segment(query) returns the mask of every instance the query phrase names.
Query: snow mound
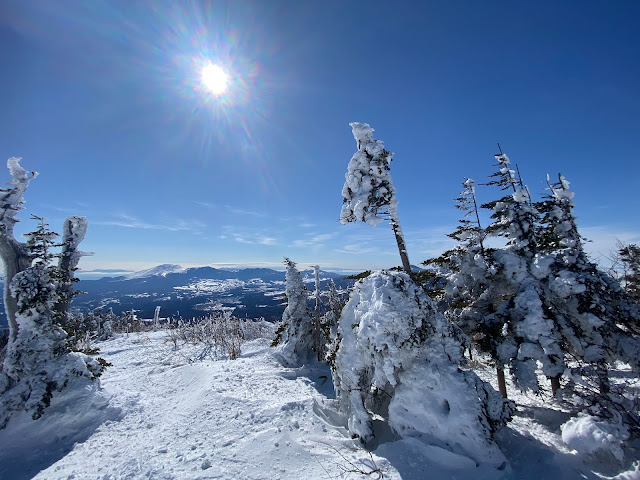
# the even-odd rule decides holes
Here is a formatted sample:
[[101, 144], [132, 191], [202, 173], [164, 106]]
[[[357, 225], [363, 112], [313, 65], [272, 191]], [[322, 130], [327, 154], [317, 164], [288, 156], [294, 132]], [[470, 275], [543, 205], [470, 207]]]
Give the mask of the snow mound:
[[435, 308], [425, 292], [404, 273], [377, 271], [357, 284], [341, 315], [338, 330], [342, 340], [336, 354], [334, 370], [334, 382], [338, 398], [348, 418], [348, 430], [368, 443], [376, 436], [374, 419], [383, 418], [398, 436], [418, 438], [425, 442], [471, 458], [478, 463], [501, 467], [507, 460], [492, 439], [493, 433], [506, 424], [513, 411], [513, 404], [503, 399], [496, 391], [473, 372], [459, 369], [462, 349], [455, 329]]
[[629, 438], [629, 432], [625, 426], [611, 423], [590, 415], [582, 415], [571, 419], [561, 426], [562, 440], [569, 447], [582, 455], [590, 455], [598, 452], [609, 453], [619, 461], [624, 460], [624, 453], [622, 447], [623, 443]]

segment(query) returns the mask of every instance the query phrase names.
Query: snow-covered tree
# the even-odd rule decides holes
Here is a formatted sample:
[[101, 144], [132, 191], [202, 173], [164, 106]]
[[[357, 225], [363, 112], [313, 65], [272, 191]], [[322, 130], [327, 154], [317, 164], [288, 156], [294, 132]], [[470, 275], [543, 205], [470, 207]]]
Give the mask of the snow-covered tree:
[[398, 215], [398, 204], [390, 172], [390, 164], [392, 160], [393, 154], [385, 149], [383, 142], [372, 137], [374, 130], [367, 123], [350, 123], [358, 149], [349, 163], [347, 172], [345, 176], [346, 180], [342, 191], [343, 199], [343, 204], [339, 220], [344, 224], [359, 221], [367, 223], [374, 226], [385, 220], [390, 222], [396, 239], [404, 271], [410, 274], [411, 270], [406, 247]]
[[[633, 244], [628, 244], [618, 241], [615, 250], [612, 254], [611, 259], [613, 263], [611, 270], [612, 274], [619, 280], [622, 286], [633, 301], [640, 304], [640, 246]], [[640, 325], [638, 325], [638, 331], [640, 334]]]
[[58, 299], [54, 307], [55, 313], [58, 320], [62, 323], [66, 322], [72, 298], [78, 293], [74, 288], [74, 285], [78, 280], [73, 273], [77, 270], [77, 266], [82, 256], [91, 254], [83, 252], [78, 249], [79, 245], [84, 239], [86, 235], [88, 224], [86, 217], [76, 216], [70, 216], [64, 221], [61, 247], [61, 251], [59, 255], [58, 268], [60, 277], [58, 284]]
[[105, 363], [80, 353], [70, 352], [66, 334], [57, 321], [55, 306], [60, 300], [60, 285], [62, 277], [59, 267], [51, 265], [52, 255], [50, 251], [53, 235], [42, 218], [38, 218], [40, 224], [37, 230], [27, 235], [27, 249], [34, 264], [14, 275], [10, 285], [10, 291], [17, 304], [16, 319], [17, 332], [15, 338], [9, 340], [0, 379], [0, 428], [4, 428], [14, 412], [23, 410], [29, 413], [34, 420], [39, 418], [50, 403], [53, 395], [79, 379], [94, 380], [102, 373]]
[[314, 266], [315, 288], [314, 295], [315, 303], [313, 315], [314, 352], [315, 350], [318, 362], [324, 359], [325, 347], [326, 342], [323, 333], [321, 323], [320, 289], [320, 267], [316, 265]]
[[[5, 268], [5, 306], [10, 332], [0, 379], [0, 428], [5, 426], [13, 412], [25, 409], [35, 419], [41, 416], [54, 394], [79, 378], [93, 380], [100, 375], [105, 363], [79, 353], [70, 352], [68, 338], [60, 323], [66, 321], [70, 302], [73, 295], [74, 272], [81, 254], [77, 248], [85, 233], [87, 223], [85, 217], [69, 217], [65, 223], [62, 245], [55, 244], [54, 239], [57, 235], [49, 230], [44, 218], [33, 216], [39, 223], [38, 228], [26, 236], [26, 243], [15, 240], [13, 227], [17, 221], [16, 216], [24, 202], [23, 195], [30, 182], [37, 174], [28, 172], [21, 167], [19, 158], [11, 157], [7, 163], [12, 179], [5, 188], [0, 188], [0, 252]], [[52, 248], [62, 246], [62, 252], [54, 255]], [[57, 266], [52, 264], [53, 257], [60, 257]]]
[[373, 417], [380, 415], [398, 435], [416, 437], [428, 442], [445, 446], [456, 452], [469, 456], [480, 462], [500, 466], [506, 461], [491, 436], [509, 420], [513, 410], [513, 404], [503, 398], [471, 371], [461, 369], [462, 347], [454, 326], [438, 313], [426, 293], [405, 273], [380, 271], [375, 272], [357, 283], [340, 316], [338, 334], [341, 338], [332, 369], [338, 401], [347, 415], [349, 431], [366, 442], [375, 436]]
[[307, 305], [307, 290], [295, 262], [285, 257], [284, 262], [286, 267], [285, 282], [286, 287], [285, 292], [288, 304], [283, 313], [282, 322], [271, 345], [276, 348], [274, 353], [281, 362], [289, 367], [299, 365], [305, 361], [313, 349], [314, 341], [312, 316]]
[[448, 236], [460, 242], [468, 247], [472, 247], [479, 246], [481, 251], [484, 250], [483, 241], [485, 234], [480, 221], [475, 189], [475, 180], [466, 177], [462, 183], [463, 189], [456, 201], [456, 208], [464, 212], [464, 218], [459, 220], [459, 224], [456, 230]]
[[16, 338], [18, 328], [16, 319], [18, 307], [16, 298], [12, 295], [10, 285], [15, 275], [31, 266], [32, 260], [26, 244], [15, 239], [14, 232], [14, 224], [19, 221], [16, 217], [17, 213], [21, 210], [24, 203], [23, 195], [31, 181], [37, 176], [36, 172], [29, 173], [20, 166], [20, 158], [12, 157], [7, 162], [7, 166], [13, 179], [4, 188], [0, 188], [0, 254], [5, 268], [4, 283], [4, 302], [10, 334], [10, 341]]
[[640, 310], [616, 280], [600, 269], [586, 256], [573, 212], [573, 193], [569, 187], [569, 182], [560, 174], [559, 181], [549, 185], [550, 194], [546, 198], [542, 208], [546, 214], [542, 230], [550, 241], [545, 244], [548, 255], [539, 255], [536, 262], [540, 267], [536, 273], [545, 289], [543, 297], [544, 307], [555, 320], [562, 338], [565, 352], [577, 361], [589, 364], [597, 374], [601, 392], [609, 392], [608, 365], [618, 360], [629, 363], [636, 372], [640, 372], [640, 339], [631, 335], [634, 326], [640, 322]]

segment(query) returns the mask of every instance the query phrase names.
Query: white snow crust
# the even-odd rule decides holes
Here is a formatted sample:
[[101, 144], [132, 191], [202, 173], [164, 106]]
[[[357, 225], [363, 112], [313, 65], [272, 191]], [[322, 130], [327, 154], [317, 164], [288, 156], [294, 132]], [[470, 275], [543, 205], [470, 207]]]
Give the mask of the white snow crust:
[[[342, 419], [322, 407], [332, 402], [330, 380], [321, 385], [329, 369], [320, 367], [283, 368], [272, 356], [268, 338], [246, 342], [239, 360], [190, 361], [200, 352], [194, 345], [175, 350], [166, 340], [166, 334], [160, 331], [119, 337], [98, 343], [102, 357], [114, 364], [101, 377], [102, 390], [64, 391], [54, 398], [47, 414], [33, 422], [26, 414], [13, 420], [0, 434], [0, 478], [15, 480], [106, 480], [284, 479], [323, 480], [330, 478], [350, 480], [382, 478], [376, 474], [369, 475], [346, 472], [356, 466], [366, 472], [379, 467], [386, 480], [442, 479], [447, 480], [536, 480], [561, 478], [565, 480], [601, 479], [586, 462], [586, 457], [573, 454], [562, 441], [559, 427], [570, 417], [555, 400], [520, 395], [510, 382], [508, 386], [520, 409], [513, 421], [497, 433], [496, 441], [510, 463], [503, 471], [488, 465], [478, 465], [469, 457], [412, 437], [384, 442], [369, 456], [340, 424]], [[617, 478], [627, 480], [638, 479], [639, 468], [629, 463]], [[475, 371], [488, 381], [493, 378], [492, 370], [480, 364]]]

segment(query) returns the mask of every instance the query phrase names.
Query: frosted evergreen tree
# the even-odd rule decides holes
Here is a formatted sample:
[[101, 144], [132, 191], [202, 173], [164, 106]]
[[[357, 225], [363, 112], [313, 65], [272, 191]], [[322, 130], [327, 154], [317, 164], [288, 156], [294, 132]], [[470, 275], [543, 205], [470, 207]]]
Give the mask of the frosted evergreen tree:
[[640, 324], [640, 310], [616, 280], [600, 269], [586, 255], [573, 212], [573, 194], [565, 177], [558, 175], [558, 182], [549, 183], [549, 193], [538, 208], [544, 212], [542, 228], [545, 254], [539, 254], [535, 262], [539, 266], [537, 274], [545, 290], [543, 297], [544, 307], [554, 319], [562, 336], [564, 351], [574, 360], [565, 389], [565, 397], [572, 395], [573, 403], [584, 408], [588, 414], [613, 423], [626, 431], [630, 430], [636, 438], [640, 433], [640, 414], [637, 407], [640, 402], [635, 388], [627, 388], [624, 382], [612, 384], [609, 378], [609, 369], [617, 360], [629, 364], [636, 374], [640, 373], [640, 340], [632, 326]]
[[340, 316], [338, 334], [341, 338], [332, 369], [338, 401], [347, 416], [349, 431], [368, 443], [376, 434], [373, 419], [375, 415], [383, 418], [398, 435], [419, 438], [428, 443], [446, 446], [455, 452], [498, 467], [504, 464], [505, 458], [492, 439], [493, 434], [509, 420], [513, 411], [513, 403], [504, 399], [488, 384], [479, 379], [474, 372], [458, 368], [462, 358], [462, 346], [453, 325], [437, 312], [427, 294], [405, 273], [380, 271], [375, 272], [357, 283]]
[[640, 320], [640, 313], [638, 308], [616, 280], [598, 268], [586, 255], [573, 212], [574, 204], [572, 200], [574, 196], [565, 177], [558, 175], [558, 182], [549, 185], [550, 194], [546, 197], [541, 208], [545, 211], [543, 231], [547, 240], [546, 249], [552, 254], [541, 258], [537, 263], [542, 266], [541, 273], [548, 273], [543, 279], [545, 288], [545, 308], [551, 312], [560, 328], [566, 350], [575, 359], [593, 365], [600, 381], [600, 389], [604, 394], [609, 391], [607, 365], [617, 360], [630, 364], [636, 372], [640, 372], [640, 339], [629, 334]]
[[[617, 250], [619, 262], [622, 268], [621, 284], [633, 301], [640, 304], [640, 246], [633, 244], [626, 245], [620, 244]], [[640, 334], [640, 325], [637, 325], [637, 330]]]
[[315, 304], [313, 318], [314, 350], [316, 353], [318, 362], [319, 361], [323, 360], [325, 352], [325, 346], [326, 342], [323, 333], [321, 323], [320, 285], [320, 268], [318, 265], [314, 266], [315, 288], [314, 294]]
[[86, 217], [76, 216], [69, 216], [65, 221], [63, 225], [63, 231], [61, 245], [61, 252], [57, 255], [59, 258], [58, 265], [59, 277], [58, 288], [58, 299], [54, 307], [56, 318], [63, 324], [66, 322], [72, 298], [79, 292], [73, 287], [78, 280], [73, 273], [77, 270], [77, 266], [82, 256], [93, 255], [79, 250], [79, 245], [84, 239], [86, 235], [88, 224]]
[[458, 228], [448, 236], [458, 241], [470, 249], [478, 247], [482, 252], [484, 249], [483, 241], [485, 234], [480, 221], [475, 190], [475, 180], [466, 177], [462, 183], [463, 189], [460, 194], [456, 199], [456, 207], [464, 213], [463, 219], [459, 220]]
[[[508, 364], [514, 381], [519, 388], [535, 391], [541, 389], [536, 374], [537, 363], [541, 362], [543, 373], [551, 379], [553, 392], [559, 387], [559, 378], [565, 366], [560, 334], [553, 320], [543, 306], [543, 290], [538, 272], [539, 266], [534, 260], [538, 247], [537, 229], [538, 213], [531, 201], [530, 193], [514, 170], [510, 169], [510, 160], [504, 153], [496, 155], [498, 171], [490, 176], [494, 179], [487, 183], [511, 192], [499, 200], [487, 203], [482, 206], [492, 210], [493, 222], [486, 229], [487, 235], [506, 237], [506, 248], [493, 250], [491, 256], [492, 267], [500, 279], [501, 291], [488, 296], [494, 305], [496, 322], [492, 322], [494, 335], [500, 331], [500, 335], [490, 340], [496, 342], [495, 355], [498, 364]], [[495, 305], [498, 298], [501, 302]]]
[[410, 275], [411, 269], [406, 247], [398, 215], [398, 204], [390, 173], [390, 164], [392, 160], [393, 154], [385, 149], [383, 142], [372, 137], [374, 130], [367, 123], [350, 123], [358, 150], [353, 156], [348, 166], [348, 170], [345, 176], [346, 180], [342, 191], [343, 203], [339, 221], [344, 224], [358, 221], [367, 223], [374, 226], [385, 220], [389, 221], [393, 229], [401, 259], [403, 270]]
[[16, 322], [17, 332], [15, 338], [9, 340], [0, 379], [0, 428], [4, 428], [14, 412], [23, 410], [29, 413], [34, 420], [42, 416], [55, 394], [72, 383], [83, 380], [94, 380], [102, 373], [105, 363], [82, 354], [70, 351], [66, 333], [57, 322], [55, 305], [61, 301], [60, 286], [63, 281], [59, 267], [51, 265], [51, 261], [54, 256], [50, 251], [55, 235], [49, 231], [43, 218], [36, 217], [40, 222], [37, 230], [27, 235], [27, 250], [34, 264], [13, 276], [10, 286], [10, 294], [17, 301]]
[[313, 351], [314, 340], [312, 316], [307, 305], [307, 290], [295, 262], [285, 257], [284, 262], [286, 267], [285, 282], [285, 294], [288, 302], [283, 314], [281, 326], [277, 330], [271, 346], [276, 347], [274, 354], [284, 365], [291, 366], [299, 365], [308, 359], [309, 353]]
[[12, 178], [6, 187], [0, 188], [0, 253], [4, 266], [4, 301], [11, 341], [15, 339], [18, 332], [18, 328], [16, 319], [18, 307], [16, 298], [11, 293], [10, 285], [15, 275], [31, 266], [32, 258], [26, 244], [15, 239], [14, 232], [14, 225], [19, 221], [16, 217], [17, 213], [23, 208], [24, 200], [23, 195], [31, 181], [37, 176], [36, 172], [29, 173], [20, 166], [20, 158], [12, 157], [6, 162]]

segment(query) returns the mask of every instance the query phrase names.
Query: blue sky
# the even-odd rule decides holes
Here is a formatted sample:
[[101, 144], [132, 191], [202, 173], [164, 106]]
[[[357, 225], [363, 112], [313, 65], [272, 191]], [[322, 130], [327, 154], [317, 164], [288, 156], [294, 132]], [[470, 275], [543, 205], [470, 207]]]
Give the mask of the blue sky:
[[[640, 28], [640, 3], [634, 1], [340, 2], [262, 1], [258, 2], [60, 1], [5, 0], [0, 5], [0, 157], [20, 156], [24, 167], [41, 173], [28, 189], [20, 231], [30, 231], [29, 213], [44, 215], [58, 232], [66, 215], [86, 215], [91, 225], [82, 249], [95, 252], [80, 263], [85, 270], [104, 268], [142, 269], [162, 263], [193, 265], [279, 265], [285, 254], [300, 263], [352, 269], [376, 268], [400, 264], [390, 226], [340, 225], [341, 190], [347, 165], [356, 148], [348, 122], [369, 122], [388, 149], [395, 153], [392, 170], [411, 263], [416, 264], [452, 245], [444, 235], [454, 229], [459, 216], [453, 202], [464, 176], [483, 182], [492, 171], [497, 141], [519, 168], [533, 194], [543, 193], [546, 175], [562, 172], [573, 185], [581, 233], [592, 240], [590, 251], [607, 253], [617, 239], [640, 243], [640, 202], [636, 193], [640, 167]], [[217, 98], [203, 89], [199, 72], [207, 60], [222, 66], [230, 76], [228, 93]], [[496, 199], [500, 192], [479, 186], [480, 201]]]

